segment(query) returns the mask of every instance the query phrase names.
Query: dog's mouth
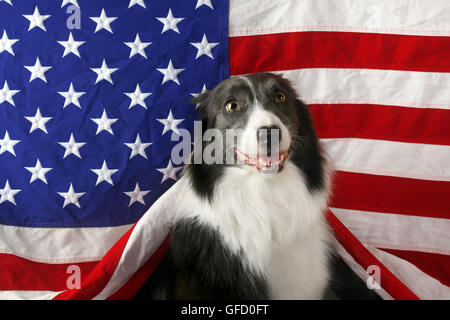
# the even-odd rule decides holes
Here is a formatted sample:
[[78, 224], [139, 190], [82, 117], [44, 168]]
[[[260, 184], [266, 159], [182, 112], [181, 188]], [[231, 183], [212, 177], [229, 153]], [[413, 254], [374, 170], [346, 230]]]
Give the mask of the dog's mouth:
[[278, 172], [282, 170], [288, 158], [289, 154], [289, 150], [281, 151], [277, 154], [267, 155], [250, 155], [242, 152], [235, 147], [235, 153], [239, 161], [246, 165], [254, 167], [262, 173], [274, 173]]

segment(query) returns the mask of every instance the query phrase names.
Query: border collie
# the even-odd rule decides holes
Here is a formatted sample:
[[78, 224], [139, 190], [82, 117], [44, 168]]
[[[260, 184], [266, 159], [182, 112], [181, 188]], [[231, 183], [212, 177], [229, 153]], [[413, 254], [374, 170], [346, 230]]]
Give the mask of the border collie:
[[[172, 299], [321, 299], [328, 284], [330, 255], [329, 242], [330, 236], [323, 214], [327, 205], [330, 183], [330, 171], [315, 133], [307, 106], [299, 100], [289, 81], [278, 75], [267, 73], [261, 73], [230, 78], [222, 82], [214, 89], [200, 95], [193, 100], [198, 106], [204, 124], [203, 129], [216, 129], [225, 136], [228, 129], [239, 131], [237, 138], [225, 143], [223, 153], [231, 152], [235, 161], [231, 163], [189, 164], [184, 168], [183, 175], [178, 182], [179, 200], [171, 228], [171, 242], [166, 256], [137, 295], [137, 298]], [[206, 148], [211, 142], [204, 141], [202, 147]]]

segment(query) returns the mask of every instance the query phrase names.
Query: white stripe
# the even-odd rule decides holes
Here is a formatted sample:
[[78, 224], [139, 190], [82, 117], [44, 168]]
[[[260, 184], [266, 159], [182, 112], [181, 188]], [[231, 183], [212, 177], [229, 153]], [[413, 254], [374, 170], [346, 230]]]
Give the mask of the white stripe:
[[373, 247], [391, 249], [434, 253], [450, 255], [450, 219], [444, 219], [402, 215], [398, 214], [391, 214], [334, 208], [329, 208], [349, 230], [363, 243]]
[[62, 292], [51, 291], [32, 291], [20, 290], [14, 291], [16, 290], [11, 290], [9, 291], [0, 291], [0, 300], [51, 300], [56, 296]]
[[70, 263], [92, 261], [100, 260], [111, 247], [132, 225], [126, 225], [115, 227], [93, 228], [33, 228], [12, 226], [0, 225], [0, 253], [12, 254], [35, 262], [54, 263]]
[[177, 206], [182, 206], [177, 200], [180, 193], [184, 191], [180, 186], [180, 182], [177, 182], [157, 200], [141, 218], [136, 224], [129, 238], [116, 268], [111, 278], [105, 287], [93, 300], [103, 300], [108, 298], [128, 281], [142, 265], [146, 263], [148, 260], [158, 248], [169, 232], [169, 227]]
[[450, 146], [398, 142], [390, 141], [352, 138], [338, 138], [336, 139], [321, 139], [321, 142], [337, 170], [382, 175], [429, 180], [450, 181]]
[[[354, 259], [335, 238], [333, 244], [336, 252], [344, 261], [355, 273], [363, 282], [367, 283], [367, 278], [368, 280], [369, 275], [365, 269], [354, 260]], [[377, 294], [385, 300], [393, 300], [392, 296], [390, 296], [382, 287], [378, 289], [373, 289]]]
[[372, 247], [367, 247], [387, 268], [413, 292], [422, 299], [433, 300], [446, 300], [450, 299], [450, 288], [446, 286], [434, 278], [426, 274], [412, 264], [405, 260], [386, 252]]
[[242, 36], [304, 31], [328, 31], [361, 32], [417, 35], [440, 36], [450, 36], [450, 8], [448, 0], [432, 0], [422, 1], [400, 0], [299, 0], [295, 1], [289, 0], [230, 0], [230, 36]]
[[334, 68], [330, 69], [311, 68], [278, 72], [283, 74], [292, 81], [301, 98], [308, 104], [317, 104], [328, 103], [333, 104], [342, 103], [375, 104], [424, 108], [450, 109], [450, 73], [417, 72], [409, 71]]

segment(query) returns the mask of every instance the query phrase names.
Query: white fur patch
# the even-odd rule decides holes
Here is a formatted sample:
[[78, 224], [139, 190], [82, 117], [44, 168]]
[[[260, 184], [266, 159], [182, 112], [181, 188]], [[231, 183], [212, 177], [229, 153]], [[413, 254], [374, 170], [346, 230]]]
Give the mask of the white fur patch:
[[261, 175], [255, 171], [234, 167], [227, 168], [221, 180], [217, 182], [214, 200], [212, 204], [197, 197], [193, 191], [187, 176], [180, 179], [178, 189], [183, 193], [179, 202], [180, 206], [176, 213], [175, 220], [188, 217], [195, 217], [202, 223], [216, 228], [231, 251], [241, 257], [250, 270], [267, 277], [272, 299], [320, 299], [328, 281], [327, 261], [328, 257], [328, 233], [323, 214], [327, 204], [327, 191], [310, 194], [300, 170], [289, 160], [282, 171], [276, 175], [270, 176]]
[[273, 113], [265, 110], [257, 106], [252, 112], [249, 117], [248, 122], [239, 141], [240, 143], [238, 149], [242, 152], [250, 155], [254, 155], [258, 154], [263, 150], [259, 150], [259, 145], [257, 139], [257, 130], [264, 126], [270, 126], [274, 125], [280, 128], [280, 133], [281, 139], [279, 147], [281, 152], [288, 149], [291, 143], [291, 140], [289, 132], [287, 128], [277, 116]]

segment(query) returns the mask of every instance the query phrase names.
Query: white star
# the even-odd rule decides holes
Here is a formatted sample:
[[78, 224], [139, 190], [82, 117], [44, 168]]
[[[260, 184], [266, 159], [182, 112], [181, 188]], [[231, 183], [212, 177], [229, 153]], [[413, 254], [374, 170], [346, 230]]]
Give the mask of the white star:
[[173, 65], [171, 60], [169, 60], [169, 63], [167, 68], [166, 69], [162, 68], [158, 68], [156, 69], [164, 75], [164, 77], [161, 84], [163, 84], [168, 81], [173, 81], [179, 85], [180, 85], [178, 78], [178, 74], [185, 70], [184, 68], [182, 69], [175, 69]]
[[211, 0], [197, 0], [197, 3], [195, 9], [199, 8], [201, 6], [206, 5], [212, 9], [214, 9], [213, 4], [212, 6]]
[[77, 1], [78, 0], [63, 0], [62, 6], [60, 7], [63, 7], [68, 4], [70, 3], [78, 7], [79, 9], [79, 5]]
[[175, 18], [172, 13], [171, 9], [170, 8], [168, 14], [166, 18], [162, 17], [157, 17], [157, 18], [160, 22], [164, 24], [161, 34], [169, 30], [172, 30], [178, 33], [180, 33], [178, 29], [177, 24], [183, 20], [185, 19], [183, 18]]
[[70, 53], [72, 53], [80, 58], [80, 54], [78, 50], [78, 47], [85, 43], [85, 41], [75, 41], [73, 37], [72, 32], [70, 32], [69, 37], [67, 41], [58, 41], [58, 43], [62, 45], [65, 49], [62, 57], [64, 57]]
[[57, 142], [66, 149], [64, 154], [63, 159], [67, 157], [68, 155], [73, 154], [79, 158], [81, 159], [81, 156], [79, 152], [79, 149], [87, 143], [81, 142], [76, 142], [74, 138], [73, 133], [71, 133], [70, 138], [68, 142]]
[[151, 190], [140, 190], [139, 184], [137, 182], [134, 191], [126, 192], [124, 192], [126, 195], [130, 197], [129, 208], [133, 203], [138, 202], [139, 202], [145, 205], [144, 196], [148, 194]]
[[164, 135], [167, 131], [171, 130], [178, 134], [180, 134], [177, 126], [182, 122], [185, 120], [183, 119], [174, 119], [173, 115], [171, 110], [170, 109], [169, 114], [167, 119], [156, 119], [164, 125], [164, 127], [162, 135]]
[[34, 130], [39, 129], [45, 132], [46, 133], [48, 133], [46, 128], [45, 125], [48, 121], [52, 119], [54, 117], [42, 117], [40, 110], [38, 108], [36, 113], [35, 116], [24, 117], [29, 121], [30, 121], [32, 125], [31, 124], [30, 132], [28, 133], [32, 133]]
[[129, 58], [133, 57], [134, 55], [139, 54], [145, 58], [147, 59], [147, 57], [144, 49], [153, 43], [151, 42], [141, 42], [139, 35], [140, 34], [137, 34], [135, 39], [134, 42], [124, 42], [127, 46], [131, 48], [130, 54]]
[[110, 33], [114, 33], [113, 32], [110, 25], [113, 21], [117, 19], [117, 17], [108, 17], [106, 14], [104, 9], [102, 9], [101, 14], [99, 17], [91, 17], [89, 18], [98, 24], [96, 26], [95, 33], [101, 30], [102, 29], [104, 29], [110, 32]]
[[139, 105], [147, 109], [146, 102], [145, 104], [145, 99], [153, 93], [143, 93], [140, 88], [139, 84], [138, 83], [134, 92], [127, 93], [123, 93], [128, 96], [131, 100], [129, 108], [130, 110], [133, 106], [138, 105]]
[[152, 143], [142, 143], [140, 137], [138, 133], [136, 139], [134, 143], [126, 143], [124, 144], [132, 150], [132, 151], [129, 158], [130, 159], [137, 155], [140, 155], [146, 159], [148, 159], [146, 154], [145, 149], [149, 147]]
[[46, 178], [45, 174], [49, 172], [53, 168], [43, 168], [39, 160], [38, 158], [34, 167], [25, 167], [32, 175], [30, 180], [30, 184], [34, 181], [38, 179], [42, 180], [44, 183], [48, 184]]
[[96, 73], [97, 73], [97, 78], [95, 84], [96, 84], [100, 81], [105, 80], [113, 84], [113, 82], [111, 76], [112, 73], [118, 70], [118, 68], [109, 68], [106, 63], [105, 60], [106, 59], [103, 59], [102, 66], [99, 68], [89, 68]]
[[5, 80], [3, 88], [0, 91], [0, 104], [6, 101], [7, 102], [14, 106], [15, 106], [14, 102], [12, 98], [13, 96], [19, 92], [21, 91], [19, 90], [13, 90], [9, 89], [9, 87], [7, 81]]
[[12, 7], [12, 3], [11, 0], [0, 0], [1, 3], [2, 1], [7, 3], [11, 5]]
[[71, 183], [68, 192], [59, 192], [57, 193], [65, 199], [64, 201], [63, 208], [68, 205], [70, 204], [74, 204], [79, 208], [81, 208], [78, 199], [81, 197], [85, 194], [85, 192], [77, 193], [75, 192], [72, 184]]
[[45, 82], [47, 82], [47, 80], [45, 76], [45, 72], [46, 72], [52, 68], [53, 67], [46, 66], [42, 66], [40, 61], [38, 56], [36, 59], [36, 62], [34, 66], [25, 66], [25, 68], [31, 72], [30, 80], [29, 82], [33, 81], [34, 79], [39, 78]]
[[102, 182], [105, 181], [113, 185], [113, 183], [111, 177], [112, 175], [118, 171], [118, 169], [109, 169], [107, 165], [105, 159], [104, 161], [101, 169], [91, 169], [94, 173], [98, 175], [97, 182], [96, 180], [96, 185], [97, 185]]
[[127, 8], [130, 8], [135, 5], [137, 4], [144, 8], [146, 8], [144, 1], [145, 0], [130, 0], [129, 7]]
[[14, 146], [22, 140], [14, 140], [10, 139], [8, 131], [6, 131], [3, 139], [0, 139], [0, 154], [2, 154], [7, 151], [11, 153], [12, 155], [16, 156], [14, 149]]
[[209, 43], [205, 34], [204, 34], [201, 42], [197, 43], [191, 43], [191, 45], [192, 45], [198, 49], [196, 57], [197, 60], [201, 55], [206, 55], [209, 57], [214, 60], [214, 56], [213, 56], [211, 51], [214, 47], [218, 45], [220, 43]]
[[14, 196], [22, 190], [18, 189], [11, 189], [11, 188], [7, 179], [5, 185], [6, 186], [2, 189], [0, 189], [0, 204], [6, 201], [8, 201], [16, 205], [16, 203], [14, 197]]
[[19, 41], [19, 39], [9, 39], [7, 34], [6, 31], [7, 30], [4, 30], [2, 38], [0, 40], [0, 53], [3, 53], [1, 52], [6, 51], [10, 53], [10, 54], [14, 56], [15, 55], [13, 50], [12, 47], [15, 43]]
[[163, 174], [163, 178], [162, 179], [161, 184], [168, 179], [172, 179], [176, 181], [177, 179], [177, 175], [176, 177], [177, 172], [183, 168], [184, 167], [173, 167], [171, 160], [170, 159], [167, 168], [164, 168], [156, 169]]
[[[206, 84], [204, 84], [201, 92], [199, 93], [191, 93], [191, 96], [196, 97], [208, 91], [206, 87]], [[196, 110], [200, 105], [198, 102], [196, 105]]]
[[91, 118], [91, 120], [95, 122], [98, 126], [96, 133], [96, 135], [102, 131], [105, 130], [111, 134], [114, 135], [111, 125], [115, 123], [118, 119], [112, 119], [108, 118], [107, 114], [105, 109], [102, 114], [101, 118]]
[[76, 92], [73, 87], [73, 83], [71, 83], [68, 91], [66, 92], [57, 92], [66, 99], [63, 107], [63, 109], [67, 106], [72, 103], [81, 109], [81, 106], [79, 102], [79, 98], [85, 94], [87, 92]]
[[41, 28], [42, 30], [47, 31], [45, 27], [44, 22], [46, 20], [51, 16], [49, 15], [41, 15], [37, 6], [35, 6], [35, 9], [33, 14], [31, 15], [22, 15], [30, 22], [28, 30], [29, 31], [34, 28], [37, 27]]

